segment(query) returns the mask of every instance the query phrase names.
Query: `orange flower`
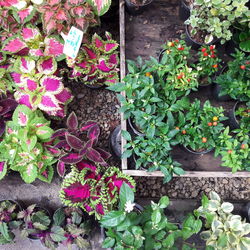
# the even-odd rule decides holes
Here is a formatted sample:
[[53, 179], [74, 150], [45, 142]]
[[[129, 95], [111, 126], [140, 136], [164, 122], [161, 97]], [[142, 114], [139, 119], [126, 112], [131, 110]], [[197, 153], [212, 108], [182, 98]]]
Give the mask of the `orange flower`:
[[202, 142], [205, 143], [207, 142], [207, 138], [206, 137], [202, 137]]
[[216, 68], [219, 66], [216, 64], [211, 67]]
[[244, 65], [242, 65], [239, 67], [243, 70], [245, 70], [246, 66]]
[[151, 72], [147, 72], [146, 71], [145, 76], [150, 77], [151, 76]]

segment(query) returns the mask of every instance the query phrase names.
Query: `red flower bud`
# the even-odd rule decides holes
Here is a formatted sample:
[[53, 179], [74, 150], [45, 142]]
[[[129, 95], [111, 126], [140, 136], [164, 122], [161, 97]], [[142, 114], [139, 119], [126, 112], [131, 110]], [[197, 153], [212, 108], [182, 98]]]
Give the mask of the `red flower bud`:
[[203, 53], [203, 56], [206, 56], [204, 57], [208, 56], [208, 53], [204, 52], [206, 53]]
[[245, 70], [246, 66], [244, 65], [242, 65], [239, 67], [243, 70]]
[[203, 53], [206, 52], [206, 48], [202, 48], [201, 50]]

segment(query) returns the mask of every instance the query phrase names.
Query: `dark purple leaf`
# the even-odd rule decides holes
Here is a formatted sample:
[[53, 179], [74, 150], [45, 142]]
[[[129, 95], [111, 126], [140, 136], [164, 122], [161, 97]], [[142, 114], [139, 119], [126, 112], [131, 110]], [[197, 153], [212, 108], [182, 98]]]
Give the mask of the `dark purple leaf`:
[[69, 153], [65, 155], [60, 158], [59, 160], [62, 161], [67, 164], [74, 164], [80, 162], [82, 160], [83, 156], [76, 153]]
[[82, 125], [81, 126], [80, 131], [86, 131], [90, 129], [92, 127], [96, 125], [97, 125], [97, 123], [93, 121], [89, 121], [87, 122]]
[[4, 120], [0, 119], [0, 138], [2, 136], [5, 131], [6, 125]]
[[49, 152], [53, 155], [55, 156], [59, 156], [61, 154], [61, 150], [60, 150], [57, 148], [50, 146], [48, 146], [46, 147]]
[[70, 134], [66, 134], [66, 140], [67, 142], [70, 146], [71, 147], [77, 150], [81, 150], [83, 147], [83, 143], [80, 139], [75, 136]]
[[75, 113], [76, 112], [70, 112], [72, 113], [68, 116], [67, 121], [67, 125], [68, 129], [73, 131], [77, 129], [78, 127], [78, 122], [77, 117]]
[[4, 100], [0, 100], [0, 115], [3, 115], [11, 111], [14, 111], [18, 104], [14, 99], [2, 99]]
[[100, 153], [101, 157], [105, 160], [111, 157], [111, 154], [108, 152], [100, 148], [96, 148], [96, 150]]
[[58, 161], [57, 166], [57, 171], [60, 177], [63, 177], [65, 173], [65, 163], [61, 161]]
[[76, 166], [78, 169], [80, 171], [85, 168], [88, 168], [93, 171], [96, 171], [96, 167], [97, 168], [91, 161], [87, 160], [84, 160], [80, 161], [80, 162], [76, 164]]
[[52, 134], [51, 139], [57, 138], [55, 137], [65, 136], [65, 135], [67, 131], [65, 128], [62, 128], [57, 130]]
[[90, 160], [94, 162], [100, 163], [104, 163], [104, 161], [99, 152], [92, 148], [89, 148], [86, 153], [86, 157]]
[[87, 141], [82, 149], [79, 153], [81, 155], [85, 155], [88, 149], [91, 148], [92, 148], [93, 143], [94, 142], [90, 140], [88, 141]]
[[57, 142], [54, 147], [56, 148], [60, 148], [59, 149], [61, 148], [68, 149], [70, 150], [70, 146], [68, 144], [66, 140], [62, 140], [58, 142]]
[[100, 129], [98, 125], [94, 125], [96, 126], [91, 127], [89, 131], [88, 130], [88, 135], [87, 135], [89, 139], [93, 141], [95, 145], [97, 143], [100, 132]]
[[90, 197], [90, 188], [89, 184], [84, 184], [83, 186], [80, 182], [76, 182], [62, 190], [64, 191], [67, 198], [68, 199], [72, 201], [70, 202], [83, 202], [81, 201], [85, 200]]

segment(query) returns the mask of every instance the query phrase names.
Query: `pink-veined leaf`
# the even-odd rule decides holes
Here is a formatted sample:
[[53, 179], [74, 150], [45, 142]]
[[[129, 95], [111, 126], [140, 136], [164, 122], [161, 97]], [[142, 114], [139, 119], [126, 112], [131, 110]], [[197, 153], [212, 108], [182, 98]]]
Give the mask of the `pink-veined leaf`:
[[67, 143], [73, 148], [77, 150], [81, 150], [83, 147], [83, 143], [80, 139], [75, 136], [70, 134], [66, 134], [65, 138], [66, 138]]
[[20, 70], [23, 74], [30, 73], [34, 70], [36, 65], [35, 66], [35, 61], [29, 58], [25, 57], [21, 57], [20, 60]]
[[106, 43], [105, 46], [105, 50], [107, 53], [110, 52], [115, 51], [113, 50], [117, 49], [118, 45], [118, 43], [114, 42], [110, 43], [112, 42], [108, 43]]
[[0, 161], [0, 180], [3, 179], [7, 172], [7, 164], [6, 163], [2, 161], [1, 163]]
[[67, 164], [75, 164], [81, 161], [83, 157], [83, 156], [76, 153], [69, 153], [65, 155], [60, 158], [59, 160], [62, 161]]
[[65, 196], [69, 199], [74, 202], [81, 202], [89, 198], [90, 196], [90, 188], [89, 184], [84, 184], [83, 186], [80, 182], [76, 182], [65, 188], [62, 190], [65, 192]]
[[45, 49], [44, 52], [45, 56], [55, 56], [57, 58], [64, 56], [63, 52], [63, 48], [64, 46], [62, 42], [59, 41], [61, 40], [54, 38], [56, 37], [46, 37], [44, 41], [45, 45]]
[[84, 160], [80, 161], [80, 162], [76, 164], [77, 169], [80, 171], [85, 168], [87, 168], [93, 171], [97, 170], [96, 169], [96, 167], [91, 161], [87, 160]]
[[88, 132], [88, 135], [87, 135], [89, 139], [93, 141], [95, 143], [97, 141], [100, 134], [100, 128], [96, 123], [96, 125], [91, 127]]
[[96, 151], [98, 151], [103, 159], [105, 160], [111, 157], [111, 154], [108, 152], [100, 148], [96, 148]]
[[65, 173], [66, 169], [65, 168], [65, 163], [61, 161], [58, 161], [57, 166], [57, 171], [60, 177], [63, 177]]
[[54, 147], [57, 148], [61, 149], [62, 148], [66, 150], [66, 151], [70, 151], [71, 149], [71, 148], [68, 144], [66, 140], [62, 140], [60, 141], [57, 143], [56, 143]]
[[86, 131], [90, 129], [92, 127], [97, 125], [97, 123], [93, 121], [87, 121], [86, 124], [85, 122], [83, 126], [82, 124], [80, 130], [82, 131]]
[[83, 47], [89, 58], [89, 59], [93, 60], [91, 59], [96, 59], [97, 57], [96, 53], [91, 49], [85, 46]]
[[67, 124], [68, 129], [73, 131], [77, 129], [78, 127], [78, 120], [76, 115], [75, 112], [71, 112], [67, 119], [66, 126]]
[[98, 16], [102, 16], [104, 14], [109, 10], [112, 0], [86, 0], [94, 9], [96, 13]]
[[38, 88], [38, 84], [34, 81], [29, 79], [27, 79], [27, 87], [29, 91], [34, 91]]
[[55, 111], [60, 109], [59, 104], [58, 106], [58, 101], [56, 99], [53, 95], [50, 95], [47, 93], [42, 96], [41, 101], [38, 105], [39, 108], [44, 111], [50, 111], [54, 110]]
[[56, 70], [57, 68], [57, 64], [54, 58], [52, 57], [44, 57], [39, 60], [38, 60], [37, 64], [37, 68], [39, 72], [44, 74], [49, 75], [53, 74]]
[[34, 28], [32, 28], [24, 27], [22, 30], [22, 36], [25, 42], [26, 41], [27, 41], [35, 39], [36, 36], [39, 35], [40, 35], [40, 33], [38, 29]]
[[40, 49], [30, 49], [29, 52], [30, 55], [32, 56], [41, 57], [39, 56], [44, 56], [44, 54], [42, 50]]
[[[63, 84], [61, 80], [62, 79], [53, 75], [51, 76], [45, 76], [40, 80], [40, 84], [45, 87], [47, 93], [50, 92], [54, 94], [52, 95], [60, 93], [63, 89], [64, 88]], [[57, 100], [56, 102], [58, 102]]]
[[68, 103], [73, 99], [73, 95], [72, 95], [70, 90], [68, 88], [64, 88], [61, 92], [55, 95], [56, 99], [61, 103]]
[[47, 146], [46, 149], [54, 156], [59, 156], [61, 154], [61, 150], [55, 147], [51, 146]]
[[20, 111], [18, 113], [18, 124], [21, 126], [26, 126], [28, 122], [28, 117], [24, 112]]
[[18, 11], [17, 12], [18, 16], [20, 21], [18, 21], [22, 24], [26, 23], [27, 21], [31, 20], [35, 13], [34, 7], [31, 5], [26, 8]]
[[59, 137], [64, 137], [67, 131], [65, 128], [62, 128], [57, 130], [52, 134], [51, 139], [53, 139]]
[[98, 164], [104, 163], [104, 161], [99, 152], [92, 148], [88, 148], [87, 152], [86, 153], [86, 157], [90, 160], [94, 162], [100, 163]]
[[11, 37], [6, 40], [5, 41], [3, 45], [2, 50], [8, 53], [13, 54], [14, 54], [20, 51], [25, 48], [26, 48], [26, 43], [23, 42], [20, 38], [16, 36], [13, 36]]
[[81, 155], [85, 155], [88, 149], [91, 148], [92, 148], [93, 144], [93, 142], [94, 141], [90, 140], [86, 142], [82, 149], [79, 153]]
[[14, 95], [15, 98], [18, 103], [26, 106], [31, 109], [33, 108], [33, 107], [30, 101], [29, 95], [25, 94], [21, 93], [23, 92], [16, 91]]
[[99, 64], [97, 66], [98, 69], [104, 72], [109, 72], [113, 69], [113, 65], [110, 67], [107, 65], [105, 60], [103, 59], [101, 60], [100, 60]]
[[13, 73], [12, 71], [11, 76], [14, 82], [18, 84], [19, 83], [21, 82], [21, 74], [14, 72]]

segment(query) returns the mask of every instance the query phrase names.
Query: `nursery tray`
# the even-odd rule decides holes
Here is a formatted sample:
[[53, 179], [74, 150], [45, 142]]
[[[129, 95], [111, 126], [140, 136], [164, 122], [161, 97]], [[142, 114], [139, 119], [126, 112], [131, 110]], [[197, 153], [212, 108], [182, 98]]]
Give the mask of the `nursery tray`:
[[[178, 16], [178, 10], [179, 0], [173, 0], [168, 1], [162, 0], [155, 0], [150, 7], [145, 12], [138, 16], [131, 16], [126, 13], [126, 18], [125, 15], [125, 0], [120, 0], [120, 57], [120, 76], [122, 80], [126, 73], [126, 68], [125, 57], [129, 59], [136, 59], [137, 56], [141, 56], [144, 59], [149, 59], [149, 56], [157, 57], [161, 49], [161, 45], [168, 40], [176, 38], [180, 38], [180, 34], [184, 32], [184, 27], [183, 23]], [[230, 168], [221, 167], [221, 161], [219, 157], [215, 158], [213, 152], [203, 155], [193, 155], [187, 152], [178, 146], [173, 149], [172, 157], [181, 163], [184, 170], [185, 170], [185, 174], [179, 177], [225, 177], [229, 178], [234, 177], [250, 177], [250, 172], [244, 171], [240, 171], [233, 174]], [[212, 105], [218, 106], [222, 105], [227, 113], [233, 106], [235, 102], [221, 102], [219, 103], [213, 99], [210, 89], [204, 88], [203, 89], [193, 93], [189, 96], [191, 100], [194, 98], [198, 98], [203, 102], [207, 99], [211, 100]], [[127, 174], [133, 176], [141, 176], [164, 177], [163, 173], [160, 171], [149, 172], [144, 170], [135, 170], [134, 168], [128, 159], [122, 159], [122, 171]], [[127, 123], [122, 114], [121, 115], [121, 130], [127, 130]], [[123, 137], [121, 139], [122, 152], [126, 141]], [[224, 54], [223, 49], [220, 53]], [[124, 92], [120, 93], [125, 96]]]

